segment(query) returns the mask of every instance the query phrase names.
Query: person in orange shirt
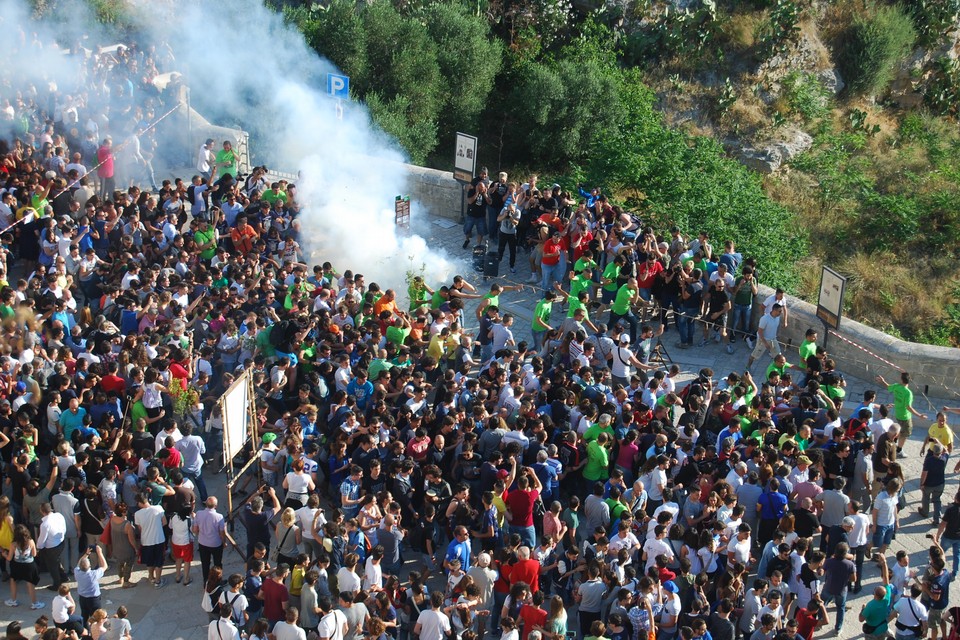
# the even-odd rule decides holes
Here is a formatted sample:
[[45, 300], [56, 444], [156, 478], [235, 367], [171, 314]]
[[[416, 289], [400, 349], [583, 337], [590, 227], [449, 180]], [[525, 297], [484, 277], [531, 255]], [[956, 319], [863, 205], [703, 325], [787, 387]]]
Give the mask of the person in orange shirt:
[[257, 233], [247, 222], [247, 217], [242, 215], [237, 217], [236, 222], [236, 227], [231, 230], [231, 237], [235, 250], [242, 255], [252, 252], [254, 244], [260, 237]]
[[383, 295], [378, 299], [374, 306], [373, 315], [378, 318], [383, 311], [389, 311], [393, 316], [397, 316], [396, 296], [395, 291], [391, 289], [387, 289]]

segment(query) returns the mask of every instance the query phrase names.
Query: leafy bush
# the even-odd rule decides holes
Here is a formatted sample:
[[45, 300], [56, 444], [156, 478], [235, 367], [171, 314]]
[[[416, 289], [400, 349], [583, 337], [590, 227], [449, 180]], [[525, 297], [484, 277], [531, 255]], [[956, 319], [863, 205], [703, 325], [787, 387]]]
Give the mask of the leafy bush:
[[941, 42], [944, 38], [955, 26], [960, 18], [960, 0], [907, 0], [905, 5], [913, 20], [918, 33], [920, 46], [931, 47]]
[[876, 95], [884, 91], [892, 79], [897, 63], [908, 54], [917, 38], [917, 33], [910, 18], [901, 7], [893, 6], [880, 6], [867, 15], [858, 16], [848, 31], [845, 45], [838, 61], [844, 78], [848, 81], [848, 89], [855, 94]]
[[944, 57], [937, 60], [934, 64], [933, 72], [924, 93], [924, 99], [928, 106], [937, 113], [954, 117], [960, 116], [960, 63], [955, 59]]
[[758, 45], [759, 54], [763, 59], [767, 59], [777, 54], [783, 54], [800, 38], [800, 28], [799, 24], [803, 8], [798, 0], [776, 0], [770, 12], [768, 22], [761, 27]]
[[807, 122], [824, 117], [830, 113], [830, 93], [817, 77], [807, 72], [792, 71], [783, 80], [783, 93], [791, 112], [798, 115]]

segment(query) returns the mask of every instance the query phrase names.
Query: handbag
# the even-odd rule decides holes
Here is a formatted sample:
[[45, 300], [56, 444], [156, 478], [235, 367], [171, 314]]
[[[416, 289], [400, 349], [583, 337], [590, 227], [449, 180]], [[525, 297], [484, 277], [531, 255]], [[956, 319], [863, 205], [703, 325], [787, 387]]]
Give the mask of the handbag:
[[108, 547], [112, 545], [112, 521], [108, 518], [105, 525], [102, 533], [100, 534], [99, 539], [100, 543]]

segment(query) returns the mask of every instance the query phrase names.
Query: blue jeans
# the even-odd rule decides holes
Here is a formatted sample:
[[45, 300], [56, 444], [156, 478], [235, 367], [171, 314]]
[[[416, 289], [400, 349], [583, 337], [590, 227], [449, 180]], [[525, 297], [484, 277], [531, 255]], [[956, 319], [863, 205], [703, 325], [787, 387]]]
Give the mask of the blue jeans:
[[489, 629], [496, 631], [499, 627], [502, 609], [508, 594], [496, 591], [494, 591], [494, 605], [493, 609], [490, 613], [490, 622]]
[[541, 331], [533, 330], [532, 333], [533, 344], [533, 348], [538, 351], [543, 347], [546, 331]]
[[635, 344], [640, 325], [640, 321], [636, 316], [631, 309], [628, 309], [626, 314], [621, 315], [614, 313], [611, 309], [609, 321], [609, 328], [614, 328], [619, 321], [623, 320], [629, 327], [629, 334], [631, 338], [631, 344]]
[[734, 334], [739, 333], [746, 335], [750, 334], [750, 325], [752, 310], [752, 305], [739, 305], [735, 304], [733, 307], [733, 319], [732, 330]]
[[682, 308], [681, 313], [678, 317], [678, 330], [680, 334], [680, 341], [686, 344], [693, 345], [695, 319], [693, 318], [694, 310]]
[[824, 605], [828, 605], [831, 601], [835, 601], [837, 606], [837, 610], [835, 628], [838, 632], [842, 628], [845, 614], [845, 605], [847, 597], [847, 589], [844, 589], [841, 594], [836, 595], [823, 590], [821, 594]]
[[476, 232], [481, 238], [486, 235], [487, 231], [486, 226], [486, 220], [484, 216], [474, 217], [467, 215], [464, 224], [464, 235], [469, 238], [474, 228], [476, 228]]
[[202, 472], [197, 472], [182, 470], [183, 476], [192, 480], [196, 487], [201, 501], [205, 502], [208, 495], [206, 486], [202, 476]]
[[941, 537], [941, 546], [946, 553], [947, 548], [952, 549], [953, 557], [953, 568], [952, 572], [954, 576], [956, 576], [960, 567], [960, 539]]
[[534, 525], [528, 527], [509, 525], [509, 533], [512, 534], [517, 533], [521, 538], [522, 544], [528, 546], [533, 550], [536, 546], [536, 533]]
[[542, 279], [541, 286], [543, 293], [553, 290], [553, 286], [554, 282], [562, 283], [565, 275], [565, 260], [562, 255], [556, 265], [548, 265], [541, 262]]

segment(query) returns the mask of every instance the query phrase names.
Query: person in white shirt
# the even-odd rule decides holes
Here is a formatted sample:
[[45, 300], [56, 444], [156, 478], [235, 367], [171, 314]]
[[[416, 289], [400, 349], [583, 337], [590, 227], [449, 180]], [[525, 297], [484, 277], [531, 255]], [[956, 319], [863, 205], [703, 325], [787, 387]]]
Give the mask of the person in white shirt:
[[644, 572], [648, 572], [650, 568], [656, 565], [656, 559], [658, 555], [665, 555], [671, 562], [674, 558], [674, 554], [670, 545], [664, 539], [667, 532], [667, 526], [658, 524], [654, 530], [655, 537], [652, 539], [647, 539], [643, 545], [643, 553], [642, 558], [645, 563]]
[[[319, 640], [343, 640], [350, 629], [345, 614], [338, 609], [334, 609], [321, 618], [317, 631]], [[329, 603], [326, 598], [321, 598], [320, 603], [321, 608], [325, 608]]]
[[231, 620], [232, 608], [225, 604], [220, 606], [220, 618], [211, 622], [208, 627], [208, 631], [207, 640], [240, 640], [240, 632]]
[[337, 577], [337, 581], [338, 587], [341, 592], [349, 592], [355, 594], [362, 588], [361, 580], [355, 570], [359, 559], [357, 553], [348, 553], [344, 559], [344, 565], [338, 570]]
[[420, 640], [444, 640], [452, 630], [449, 617], [440, 610], [443, 605], [444, 595], [441, 591], [432, 591], [430, 598], [431, 609], [420, 612], [414, 627], [414, 633], [419, 636]]
[[755, 360], [766, 351], [772, 358], [781, 353], [780, 345], [777, 339], [777, 333], [782, 320], [786, 327], [785, 305], [775, 303], [770, 310], [762, 316], [758, 326], [757, 341], [748, 359], [747, 368], [751, 368]]
[[896, 635], [897, 640], [907, 640], [913, 638], [924, 639], [927, 626], [929, 612], [927, 608], [921, 601], [920, 597], [922, 593], [921, 587], [914, 583], [910, 588], [909, 597], [905, 594], [894, 604], [891, 619], [895, 619]]
[[214, 154], [212, 150], [214, 143], [214, 139], [207, 139], [198, 151], [198, 155], [196, 169], [204, 178], [208, 178], [211, 174], [212, 164], [215, 158]]
[[383, 587], [383, 579], [381, 563], [384, 553], [384, 548], [380, 544], [371, 549], [371, 555], [366, 560], [363, 581], [363, 589], [368, 592], [375, 591], [381, 591]]
[[273, 636], [275, 640], [306, 640], [306, 635], [304, 630], [297, 625], [297, 621], [299, 617], [299, 610], [293, 606], [289, 606], [286, 610], [285, 617], [285, 621], [278, 622], [274, 627], [273, 632]]
[[40, 512], [42, 517], [36, 544], [40, 558], [44, 560], [44, 565], [51, 575], [53, 582], [53, 587], [58, 589], [67, 578], [61, 559], [64, 550], [67, 527], [65, 518], [59, 513], [52, 510], [50, 503], [44, 502], [40, 507]]

